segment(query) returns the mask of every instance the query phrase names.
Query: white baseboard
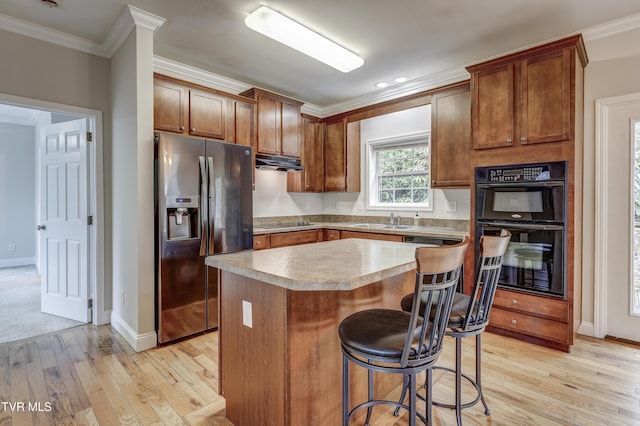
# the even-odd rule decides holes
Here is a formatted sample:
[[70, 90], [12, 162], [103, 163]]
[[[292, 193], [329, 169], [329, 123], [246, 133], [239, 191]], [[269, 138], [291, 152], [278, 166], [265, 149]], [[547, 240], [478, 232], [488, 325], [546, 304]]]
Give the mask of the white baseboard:
[[30, 265], [34, 265], [35, 263], [35, 258], [33, 257], [26, 257], [24, 258], [4, 259], [0, 260], [0, 268], [9, 267], [23, 266]]
[[592, 337], [594, 337], [594, 324], [589, 322], [584, 322], [584, 321], [580, 323], [580, 324], [577, 331], [578, 334], [587, 336]]
[[157, 334], [155, 331], [142, 334], [139, 335], [130, 328], [128, 324], [121, 319], [115, 312], [111, 312], [111, 324], [124, 338], [132, 347], [137, 353], [157, 346]]
[[105, 325], [110, 323], [111, 322], [112, 310], [107, 310], [100, 312], [96, 312], [96, 317], [93, 322], [96, 325]]

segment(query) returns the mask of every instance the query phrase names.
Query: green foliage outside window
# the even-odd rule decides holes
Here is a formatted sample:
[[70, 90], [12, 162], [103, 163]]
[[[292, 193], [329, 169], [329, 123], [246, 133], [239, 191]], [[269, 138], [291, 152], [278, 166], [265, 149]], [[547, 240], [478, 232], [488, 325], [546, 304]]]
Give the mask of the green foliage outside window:
[[377, 150], [377, 173], [378, 203], [385, 204], [428, 203], [429, 192], [428, 188], [429, 176], [429, 152], [427, 143], [422, 144], [399, 146]]

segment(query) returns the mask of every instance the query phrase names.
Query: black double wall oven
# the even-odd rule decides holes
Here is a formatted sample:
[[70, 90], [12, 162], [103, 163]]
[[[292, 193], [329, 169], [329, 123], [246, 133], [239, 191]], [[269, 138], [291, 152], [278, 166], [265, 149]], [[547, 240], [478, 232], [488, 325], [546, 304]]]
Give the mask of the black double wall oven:
[[498, 235], [503, 228], [509, 230], [512, 235], [503, 263], [499, 286], [512, 289], [566, 299], [567, 295], [566, 280], [567, 252], [567, 163], [557, 162], [476, 168], [475, 174], [476, 188], [476, 215], [475, 230], [476, 252], [478, 252], [479, 236], [484, 235]]

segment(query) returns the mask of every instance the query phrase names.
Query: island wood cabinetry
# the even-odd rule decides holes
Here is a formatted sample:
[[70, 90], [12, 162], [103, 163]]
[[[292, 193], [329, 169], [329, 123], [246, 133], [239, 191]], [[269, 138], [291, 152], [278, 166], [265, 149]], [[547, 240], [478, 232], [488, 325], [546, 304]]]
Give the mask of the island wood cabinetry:
[[470, 181], [469, 154], [471, 146], [471, 108], [469, 82], [465, 82], [460, 85], [433, 93], [431, 100], [431, 168], [432, 188], [468, 188]]
[[255, 102], [235, 95], [225, 93], [168, 77], [156, 74], [154, 78], [154, 128], [158, 130], [214, 139], [248, 146], [252, 146], [255, 138]]
[[323, 127], [321, 119], [304, 114], [302, 114], [302, 134], [301, 163], [305, 170], [287, 173], [287, 192], [323, 192]]
[[[332, 426], [340, 424], [342, 415], [342, 357], [337, 329], [341, 321], [352, 313], [366, 309], [398, 309], [401, 298], [415, 289], [415, 247], [402, 243], [349, 239], [302, 246], [260, 251], [251, 251], [208, 257], [204, 262], [220, 270], [219, 389], [226, 402], [226, 417], [236, 425], [297, 425]], [[365, 369], [351, 369], [349, 378], [351, 407], [367, 398], [367, 374]], [[402, 375], [387, 374], [377, 377], [374, 383], [376, 395], [386, 395], [402, 383]], [[251, 312], [249, 324], [245, 308], [248, 304]]]
[[324, 154], [324, 177], [323, 192], [360, 192], [360, 121], [348, 122], [346, 118], [335, 121], [329, 121], [325, 123], [323, 150]]
[[302, 102], [257, 88], [253, 88], [240, 94], [253, 99], [257, 102], [257, 139], [256, 152], [264, 154], [280, 155], [299, 158], [301, 154], [300, 141], [300, 117]]
[[[470, 153], [471, 191], [470, 222], [471, 236], [475, 237], [476, 205], [474, 167], [512, 165], [561, 161], [567, 161], [567, 214], [566, 231], [567, 239], [566, 300], [502, 289], [497, 292], [491, 317], [490, 329], [495, 332], [567, 351], [573, 343], [580, 319], [582, 239], [581, 234], [582, 202], [581, 183], [582, 169], [584, 68], [588, 62], [581, 35], [576, 35], [466, 68], [471, 72], [472, 114], [472, 149]], [[472, 270], [475, 257], [475, 245], [471, 245], [465, 266], [466, 270]], [[470, 291], [473, 278], [470, 274], [465, 274], [465, 291]]]

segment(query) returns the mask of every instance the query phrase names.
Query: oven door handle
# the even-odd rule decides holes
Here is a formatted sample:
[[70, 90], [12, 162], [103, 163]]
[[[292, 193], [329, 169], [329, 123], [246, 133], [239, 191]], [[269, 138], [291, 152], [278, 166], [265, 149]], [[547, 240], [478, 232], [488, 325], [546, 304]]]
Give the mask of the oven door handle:
[[562, 225], [555, 225], [533, 224], [510, 223], [504, 222], [479, 222], [478, 225], [487, 226], [491, 226], [503, 228], [524, 229], [552, 231], [564, 230]]

